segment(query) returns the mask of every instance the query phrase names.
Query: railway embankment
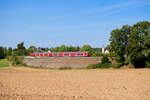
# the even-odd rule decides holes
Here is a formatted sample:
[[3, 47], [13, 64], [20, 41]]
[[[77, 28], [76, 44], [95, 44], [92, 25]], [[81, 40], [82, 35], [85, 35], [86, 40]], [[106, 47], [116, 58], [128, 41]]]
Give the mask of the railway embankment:
[[95, 64], [101, 62], [101, 58], [103, 57], [24, 57], [23, 63], [27, 65], [27, 66], [40, 67], [55, 68], [69, 67], [72, 68], [84, 68], [91, 64]]

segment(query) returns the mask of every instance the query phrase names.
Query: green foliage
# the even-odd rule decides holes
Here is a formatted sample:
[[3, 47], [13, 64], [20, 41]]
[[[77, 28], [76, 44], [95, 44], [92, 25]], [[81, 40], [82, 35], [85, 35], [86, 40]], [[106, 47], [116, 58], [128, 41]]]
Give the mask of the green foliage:
[[86, 51], [90, 53], [91, 55], [93, 52], [93, 50], [91, 46], [89, 45], [83, 45], [80, 49], [80, 51], [84, 51], [82, 52]]
[[75, 52], [79, 51], [80, 47], [78, 46], [70, 46], [60, 45], [62, 46], [58, 46], [54, 48], [50, 48], [50, 51], [53, 52]]
[[110, 63], [104, 63], [99, 67], [102, 68], [111, 68], [112, 66], [112, 64]]
[[102, 64], [100, 63], [96, 64], [91, 64], [86, 67], [89, 69], [93, 69], [100, 68], [98, 67]]
[[0, 68], [4, 67], [8, 67], [9, 65], [9, 63], [7, 59], [1, 59], [0, 62]]
[[146, 68], [150, 68], [150, 55], [149, 55], [146, 62]]
[[10, 46], [7, 51], [7, 56], [27, 56], [31, 53], [35, 52], [33, 51], [35, 50], [31, 49], [33, 46], [29, 46], [32, 47], [29, 49], [25, 49], [24, 44], [24, 42], [22, 42], [16, 46], [18, 47], [12, 50], [12, 49]]
[[150, 68], [150, 62], [146, 62], [146, 68]]
[[5, 55], [4, 48], [0, 46], [0, 59], [4, 59], [5, 57]]
[[87, 66], [88, 69], [92, 69], [101, 68], [109, 68], [113, 65], [110, 63], [102, 63], [104, 64], [100, 63], [96, 63], [98, 64], [92, 64]]
[[130, 63], [130, 59], [127, 59], [124, 63], [124, 65], [129, 65]]
[[90, 69], [103, 68], [110, 68], [112, 65], [107, 56], [105, 55], [103, 55], [102, 62], [100, 63], [88, 65], [87, 68]]
[[104, 55], [100, 52], [94, 52], [90, 55], [93, 57], [100, 57]]
[[119, 68], [124, 64], [122, 63], [117, 63], [113, 65], [112, 64], [112, 68]]
[[98, 52], [101, 53], [102, 52], [102, 48], [92, 48], [94, 52]]
[[131, 34], [129, 38], [129, 46], [128, 44], [129, 52], [130, 60], [132, 64], [136, 67], [145, 67], [146, 65], [146, 61], [147, 57], [146, 56], [146, 51], [144, 55], [144, 53], [141, 53], [150, 49], [150, 43], [149, 45], [150, 41], [149, 39], [150, 35], [150, 22], [142, 21], [144, 22], [139, 22], [133, 25], [131, 29]]
[[136, 67], [145, 67], [147, 59], [150, 54], [150, 22], [144, 21], [143, 22], [139, 22], [133, 25], [134, 26], [125, 25], [120, 29], [116, 29], [111, 32], [110, 43], [111, 44], [107, 47], [111, 52], [115, 52], [115, 53], [117, 56], [117, 62], [123, 63], [123, 65], [126, 64], [133, 64], [135, 68]]
[[20, 64], [18, 59], [15, 55], [13, 58], [13, 65], [15, 65]]
[[112, 65], [109, 60], [107, 56], [105, 55], [103, 55], [102, 62], [100, 63], [88, 65], [87, 68], [90, 69], [103, 68], [110, 68]]
[[27, 49], [34, 50], [36, 50], [36, 47], [32, 45]]
[[21, 43], [17, 45], [17, 49], [25, 49], [24, 42], [21, 42]]
[[129, 42], [128, 41], [129, 35], [130, 37], [130, 30], [131, 32], [130, 27], [129, 25], [125, 25], [120, 29], [116, 29], [111, 32], [111, 34], [110, 41], [111, 41], [109, 46], [106, 48], [109, 48], [109, 50], [116, 53], [119, 58], [118, 61], [122, 63], [124, 63], [124, 61], [128, 58], [126, 57], [125, 56], [125, 55], [128, 56], [128, 50], [127, 46]]
[[12, 51], [13, 51], [11, 47], [9, 47], [7, 51], [7, 56], [12, 56]]
[[106, 63], [110, 63], [110, 62], [107, 56], [105, 54], [102, 59], [102, 63], [101, 61], [102, 64]]
[[8, 59], [8, 61], [12, 62], [13, 65], [19, 65], [17, 64], [22, 65], [23, 65], [23, 61], [24, 57], [22, 56], [9, 56]]

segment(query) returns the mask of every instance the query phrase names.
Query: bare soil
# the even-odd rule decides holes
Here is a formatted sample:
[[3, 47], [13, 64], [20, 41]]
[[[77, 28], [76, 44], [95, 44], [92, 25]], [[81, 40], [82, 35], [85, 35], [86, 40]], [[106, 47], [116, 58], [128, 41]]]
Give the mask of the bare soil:
[[47, 70], [39, 69], [27, 68], [23, 67], [17, 68], [12, 67], [10, 68], [1, 68], [0, 71], [0, 100], [150, 100], [150, 69], [99, 69], [91, 70], [87, 69], [73, 70]]

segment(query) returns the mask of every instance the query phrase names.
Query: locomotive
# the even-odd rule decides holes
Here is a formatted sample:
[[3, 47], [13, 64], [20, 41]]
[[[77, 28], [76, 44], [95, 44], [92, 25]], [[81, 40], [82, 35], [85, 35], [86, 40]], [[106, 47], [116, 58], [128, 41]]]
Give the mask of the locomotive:
[[44, 53], [31, 53], [30, 56], [41, 56], [54, 57], [67, 57], [65, 56], [72, 57], [88, 57], [89, 55], [89, 53], [87, 52], [49, 52], [51, 53], [47, 52], [42, 52]]

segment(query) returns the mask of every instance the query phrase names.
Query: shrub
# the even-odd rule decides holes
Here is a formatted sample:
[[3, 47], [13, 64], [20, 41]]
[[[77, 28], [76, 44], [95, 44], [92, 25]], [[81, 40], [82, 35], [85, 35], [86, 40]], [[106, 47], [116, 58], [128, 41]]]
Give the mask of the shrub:
[[108, 68], [112, 67], [112, 64], [110, 63], [105, 63], [101, 65], [100, 68]]
[[96, 64], [92, 64], [87, 66], [88, 69], [92, 69], [101, 68], [109, 68], [113, 65], [110, 63], [98, 63]]
[[120, 63], [115, 63], [117, 64], [112, 65], [112, 68], [119, 68], [124, 64]]
[[150, 68], [150, 62], [146, 62], [146, 68]]
[[101, 61], [102, 64], [109, 63], [110, 63], [110, 62], [107, 56], [105, 54], [102, 59], [102, 63]]
[[15, 65], [20, 64], [20, 63], [17, 57], [15, 55], [13, 58], [13, 64]]
[[128, 65], [130, 61], [130, 59], [127, 59], [124, 63], [124, 65]]
[[13, 62], [11, 63], [15, 65], [19, 64], [24, 65], [23, 62], [24, 56], [11, 56], [7, 57], [8, 61]]
[[4, 48], [0, 46], [0, 59], [4, 59], [5, 57], [5, 53]]
[[95, 69], [99, 67], [101, 63], [97, 63], [99, 64], [91, 64], [86, 67], [89, 69]]

